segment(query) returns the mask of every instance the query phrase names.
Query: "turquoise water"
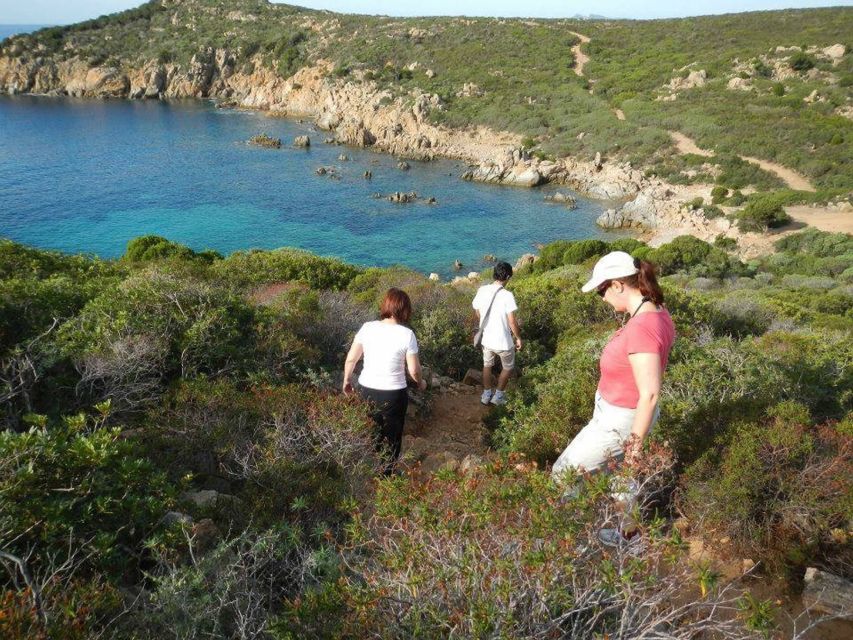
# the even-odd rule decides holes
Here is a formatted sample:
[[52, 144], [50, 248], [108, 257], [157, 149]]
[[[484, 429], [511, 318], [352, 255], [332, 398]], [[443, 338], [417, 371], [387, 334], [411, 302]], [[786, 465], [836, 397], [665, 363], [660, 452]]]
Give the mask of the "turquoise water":
[[[402, 264], [426, 272], [450, 273], [454, 259], [462, 260], [466, 270], [483, 268], [482, 256], [489, 253], [511, 261], [542, 243], [559, 238], [603, 237], [594, 222], [604, 205], [580, 198], [575, 212], [542, 201], [549, 188], [532, 190], [467, 183], [458, 178], [466, 166], [454, 161], [412, 162], [410, 172], [399, 171], [396, 158], [372, 151], [322, 144], [326, 133], [295, 121], [268, 118], [263, 113], [216, 109], [207, 102], [91, 101], [26, 96], [0, 97], [0, 235], [39, 247], [111, 257], [121, 256], [129, 239], [144, 234], [159, 234], [197, 249], [213, 248], [224, 253], [247, 248], [297, 247], [364, 265]], [[438, 204], [396, 204], [372, 196], [400, 190], [436, 197]], [[285, 144], [279, 151], [250, 147], [244, 142], [259, 131], [281, 138]], [[289, 147], [294, 135], [310, 134], [313, 145], [308, 151]], [[315, 175], [317, 166], [337, 166], [341, 179]], [[361, 177], [367, 168], [374, 174], [372, 182]], [[352, 159], [346, 163], [337, 159], [342, 152]]]

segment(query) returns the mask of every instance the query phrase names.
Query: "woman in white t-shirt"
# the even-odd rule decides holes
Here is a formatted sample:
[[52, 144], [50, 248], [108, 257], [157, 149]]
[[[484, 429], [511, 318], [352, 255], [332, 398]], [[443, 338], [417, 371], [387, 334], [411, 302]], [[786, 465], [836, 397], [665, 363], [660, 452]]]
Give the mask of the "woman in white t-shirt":
[[363, 356], [364, 364], [359, 380], [360, 394], [373, 405], [372, 418], [377, 425], [380, 445], [388, 448], [392, 459], [385, 471], [389, 474], [400, 453], [404, 423], [408, 402], [406, 370], [421, 390], [427, 387], [421, 375], [421, 367], [418, 355], [418, 345], [413, 331], [406, 325], [411, 317], [411, 302], [407, 294], [399, 289], [391, 288], [387, 292], [380, 306], [380, 320], [365, 322], [356, 335], [347, 356], [344, 369], [343, 392], [348, 395], [353, 393], [352, 376], [357, 363]]

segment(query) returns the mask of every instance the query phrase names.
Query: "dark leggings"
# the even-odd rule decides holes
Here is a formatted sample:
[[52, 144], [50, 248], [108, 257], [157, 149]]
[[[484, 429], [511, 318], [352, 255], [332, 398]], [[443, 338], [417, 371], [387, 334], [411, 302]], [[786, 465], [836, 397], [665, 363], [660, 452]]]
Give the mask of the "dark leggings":
[[390, 461], [385, 470], [389, 474], [400, 454], [404, 424], [408, 403], [408, 396], [407, 389], [393, 390], [378, 390], [365, 387], [361, 387], [361, 396], [371, 403], [371, 417], [378, 428], [377, 448], [385, 449], [390, 456]]

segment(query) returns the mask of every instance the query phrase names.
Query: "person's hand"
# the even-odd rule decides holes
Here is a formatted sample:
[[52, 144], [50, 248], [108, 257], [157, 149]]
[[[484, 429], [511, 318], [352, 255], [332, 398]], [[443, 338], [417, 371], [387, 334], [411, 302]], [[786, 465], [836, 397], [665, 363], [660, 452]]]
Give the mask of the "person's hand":
[[422, 377], [421, 377], [418, 383], [418, 389], [421, 391], [425, 391], [427, 388], [427, 384], [426, 380]]
[[353, 393], [355, 391], [351, 382], [347, 380], [346, 379], [343, 383], [342, 390], [345, 395], [349, 395]]
[[515, 339], [515, 343], [516, 351], [521, 351], [522, 349], [522, 342], [521, 338], [517, 337]]
[[635, 466], [640, 459], [642, 451], [642, 439], [635, 434], [631, 434], [624, 444], [624, 460], [626, 465], [631, 466]]

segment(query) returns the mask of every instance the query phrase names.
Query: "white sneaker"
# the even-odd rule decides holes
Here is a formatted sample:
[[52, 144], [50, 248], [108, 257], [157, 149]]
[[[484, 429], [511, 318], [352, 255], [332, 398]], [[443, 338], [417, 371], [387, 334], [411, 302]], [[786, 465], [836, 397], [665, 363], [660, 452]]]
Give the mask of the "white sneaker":
[[506, 397], [504, 392], [500, 390], [496, 390], [493, 396], [491, 397], [490, 404], [498, 406], [507, 404]]
[[616, 528], [602, 528], [598, 533], [598, 538], [600, 542], [606, 546], [613, 548], [618, 548], [626, 551], [632, 555], [638, 554], [642, 552], [644, 548], [641, 535], [637, 532], [629, 538], [624, 535], [620, 529]]
[[485, 389], [482, 394], [480, 402], [484, 405], [488, 405], [492, 399], [493, 393], [491, 389]]

